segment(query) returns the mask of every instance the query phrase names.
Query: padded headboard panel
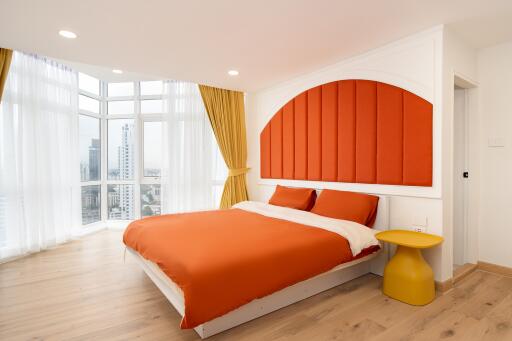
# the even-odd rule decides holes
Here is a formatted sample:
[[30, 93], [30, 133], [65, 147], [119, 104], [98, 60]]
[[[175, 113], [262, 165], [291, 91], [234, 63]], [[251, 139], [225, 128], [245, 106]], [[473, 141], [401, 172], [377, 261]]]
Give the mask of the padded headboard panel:
[[261, 178], [306, 180], [339, 182], [388, 184], [418, 186], [432, 186], [432, 104], [412, 93], [392, 85], [368, 80], [341, 80], [312, 88], [296, 96], [277, 112], [260, 133]]

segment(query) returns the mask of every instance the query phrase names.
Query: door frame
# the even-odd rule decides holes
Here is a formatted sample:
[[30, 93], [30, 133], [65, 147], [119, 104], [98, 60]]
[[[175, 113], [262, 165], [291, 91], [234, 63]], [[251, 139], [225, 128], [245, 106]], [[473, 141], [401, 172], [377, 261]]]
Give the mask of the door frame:
[[[469, 178], [464, 180], [462, 188], [464, 197], [463, 214], [463, 228], [464, 232], [463, 255], [464, 263], [471, 263], [476, 264], [478, 257], [478, 242], [477, 238], [478, 228], [478, 195], [479, 189], [478, 184], [479, 168], [478, 157], [479, 159], [478, 147], [479, 145], [477, 115], [478, 106], [477, 102], [478, 96], [478, 83], [471, 79], [455, 72], [454, 75], [454, 88], [453, 105], [455, 105], [455, 86], [464, 90], [464, 165], [465, 171], [469, 171]], [[452, 252], [452, 263], [454, 263], [454, 254], [455, 248], [453, 239]], [[457, 171], [455, 165], [455, 157], [452, 161], [453, 171]], [[454, 201], [458, 198], [454, 193], [452, 201]], [[451, 225], [455, 228], [455, 224]], [[458, 174], [453, 174], [454, 177]]]

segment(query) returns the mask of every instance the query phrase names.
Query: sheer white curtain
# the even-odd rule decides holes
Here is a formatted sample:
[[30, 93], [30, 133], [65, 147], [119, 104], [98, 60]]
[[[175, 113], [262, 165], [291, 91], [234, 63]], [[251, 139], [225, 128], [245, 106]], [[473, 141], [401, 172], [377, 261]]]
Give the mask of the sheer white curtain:
[[78, 144], [77, 76], [75, 72], [52, 61], [32, 55], [15, 52], [13, 58], [0, 109], [0, 259], [37, 251], [50, 247], [66, 240], [72, 235], [73, 229], [80, 225], [79, 161]]
[[163, 152], [162, 187], [162, 213], [182, 212], [218, 208], [221, 188], [227, 172], [212, 131], [197, 84], [177, 81], [168, 81], [165, 87], [166, 112], [163, 127]]

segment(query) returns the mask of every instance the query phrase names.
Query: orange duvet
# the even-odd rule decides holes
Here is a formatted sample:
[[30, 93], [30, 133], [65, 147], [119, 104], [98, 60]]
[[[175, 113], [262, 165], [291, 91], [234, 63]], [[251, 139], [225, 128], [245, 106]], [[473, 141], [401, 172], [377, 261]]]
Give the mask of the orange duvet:
[[[238, 209], [232, 209], [157, 216], [136, 221], [130, 224], [124, 235], [124, 243], [145, 258], [157, 264], [183, 291], [185, 303], [185, 314], [181, 324], [181, 328], [193, 328], [203, 323], [225, 314], [257, 298], [263, 297], [291, 285], [329, 270], [342, 263], [354, 259], [347, 240], [339, 235], [322, 229], [270, 217]], [[378, 246], [363, 251], [358, 257], [376, 250]]]

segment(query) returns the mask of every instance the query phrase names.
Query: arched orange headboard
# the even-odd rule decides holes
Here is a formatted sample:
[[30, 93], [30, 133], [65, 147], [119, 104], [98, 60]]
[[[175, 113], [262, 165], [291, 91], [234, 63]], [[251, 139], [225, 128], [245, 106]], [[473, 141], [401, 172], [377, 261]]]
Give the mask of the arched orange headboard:
[[274, 115], [260, 134], [261, 168], [261, 177], [266, 178], [385, 184], [419, 186], [432, 186], [432, 104], [425, 100], [401, 88], [380, 82], [365, 80], [341, 80], [312, 88], [300, 94], [291, 100]]

